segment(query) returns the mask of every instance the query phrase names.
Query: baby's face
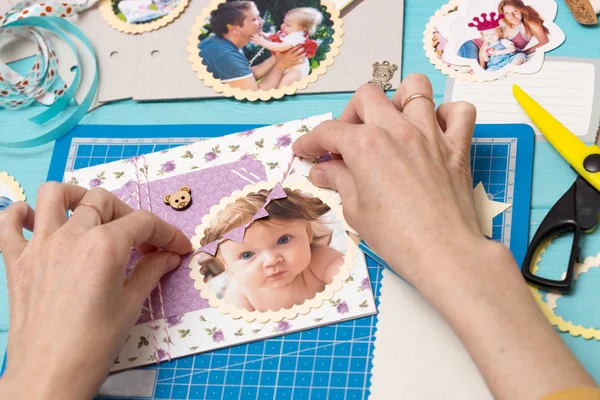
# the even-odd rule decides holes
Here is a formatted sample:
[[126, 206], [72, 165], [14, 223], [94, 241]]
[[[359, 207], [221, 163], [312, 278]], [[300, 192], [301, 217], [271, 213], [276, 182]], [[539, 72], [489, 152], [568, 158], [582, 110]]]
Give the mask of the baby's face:
[[500, 37], [498, 30], [499, 29], [489, 29], [482, 32], [483, 37], [484, 41], [488, 42], [489, 43], [493, 43], [498, 41]]
[[296, 32], [303, 31], [297, 17], [286, 15], [283, 22], [280, 27], [282, 32], [287, 35], [291, 33]]
[[307, 268], [311, 260], [310, 240], [308, 230], [309, 221], [301, 220], [273, 220], [266, 223], [256, 223], [246, 230], [243, 244], [228, 240], [220, 244], [219, 252], [225, 263], [227, 270], [244, 286], [250, 288], [275, 288], [282, 287], [294, 281], [297, 276]]

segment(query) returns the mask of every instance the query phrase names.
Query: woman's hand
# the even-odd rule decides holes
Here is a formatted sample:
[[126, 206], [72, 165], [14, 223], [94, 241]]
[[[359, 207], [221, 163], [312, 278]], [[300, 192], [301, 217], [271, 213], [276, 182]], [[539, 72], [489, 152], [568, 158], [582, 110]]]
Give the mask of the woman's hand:
[[440, 105], [437, 110], [427, 98], [415, 98], [405, 105], [406, 98], [418, 94], [432, 96], [432, 88], [427, 78], [421, 75], [410, 75], [404, 81], [391, 100], [375, 85], [367, 85], [360, 88], [338, 120], [323, 123], [294, 142], [293, 149], [298, 156], [315, 157], [327, 152], [339, 155], [338, 159], [318, 164], [311, 169], [310, 178], [314, 185], [336, 189], [341, 194], [346, 220], [393, 268], [414, 285], [450, 324], [480, 369], [496, 399], [536, 399], [564, 387], [593, 386], [594, 382], [573, 356], [542, 314], [533, 299], [510, 252], [500, 244], [485, 238], [480, 229], [474, 206], [469, 157], [476, 112], [472, 105], [460, 102]]
[[293, 149], [298, 156], [313, 157], [328, 152], [340, 155], [340, 159], [319, 164], [312, 169], [310, 175], [311, 182], [318, 186], [336, 189], [341, 196], [347, 221], [397, 272], [418, 286], [420, 280], [426, 278], [439, 260], [440, 253], [460, 257], [482, 246], [490, 246], [480, 230], [474, 205], [470, 172], [469, 155], [475, 119], [475, 108], [467, 103], [442, 104], [436, 112], [434, 105], [426, 98], [416, 98], [404, 107], [404, 103], [409, 96], [417, 94], [433, 96], [431, 85], [424, 75], [409, 75], [391, 100], [375, 85], [365, 85], [358, 90], [338, 120], [325, 122], [294, 142]]
[[305, 56], [305, 52], [302, 45], [298, 45], [285, 52], [278, 52], [274, 54], [276, 65], [284, 71], [302, 63]]
[[[192, 250], [191, 244], [182, 232], [147, 211], [134, 211], [106, 190], [98, 189], [87, 190], [73, 185], [46, 183], [38, 192], [36, 213], [24, 202], [15, 203], [0, 214], [0, 245], [6, 266], [10, 311], [10, 325], [7, 353], [7, 369], [0, 383], [0, 391], [7, 397], [45, 399], [82, 399], [92, 397], [102, 382], [141, 311], [142, 304], [163, 275], [179, 265], [181, 256]], [[133, 246], [147, 254], [126, 278], [125, 268]], [[29, 242], [23, 237], [22, 227], [35, 233]], [[68, 221], [65, 212], [76, 208]], [[83, 203], [93, 204], [97, 210]]]

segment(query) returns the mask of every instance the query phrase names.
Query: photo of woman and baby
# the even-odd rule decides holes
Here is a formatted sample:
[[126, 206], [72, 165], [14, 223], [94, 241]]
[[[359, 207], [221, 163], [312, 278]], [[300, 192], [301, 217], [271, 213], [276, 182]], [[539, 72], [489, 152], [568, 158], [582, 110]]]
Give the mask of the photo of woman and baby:
[[[259, 219], [247, 228], [242, 243], [226, 240], [221, 242], [215, 256], [200, 252], [199, 263], [207, 285], [216, 296], [237, 308], [260, 312], [277, 311], [299, 305], [323, 291], [339, 272], [343, 264], [347, 241], [342, 221], [336, 220], [335, 212], [319, 198], [300, 191], [284, 188], [287, 197], [269, 203], [266, 209], [269, 214], [267, 218]], [[264, 204], [269, 194], [269, 190], [261, 190], [238, 199], [221, 210], [205, 231], [200, 243], [204, 245], [218, 239], [235, 228], [247, 224]]]
[[308, 76], [325, 58], [332, 42], [333, 30], [329, 15], [321, 5], [319, 0], [291, 0], [286, 2], [234, 0], [221, 3], [212, 11], [199, 36], [200, 42], [198, 46], [200, 58], [213, 77], [232, 87], [247, 90], [264, 90], [279, 89], [290, 85]]
[[520, 65], [528, 61], [529, 57], [533, 56], [537, 48], [541, 47], [549, 42], [548, 36], [549, 32], [548, 28], [543, 25], [544, 21], [540, 14], [534, 7], [527, 5], [521, 0], [503, 0], [498, 5], [497, 9], [473, 18], [473, 21], [467, 25], [478, 31], [479, 36], [463, 43], [457, 52], [460, 57], [478, 60], [480, 66], [485, 70], [496, 71], [510, 64]]
[[535, 63], [531, 62], [538, 53], [547, 51], [560, 45], [564, 39], [562, 32], [553, 22], [556, 12], [556, 2], [549, 0], [474, 0], [463, 9], [458, 6], [451, 10], [438, 21], [432, 35], [432, 45], [436, 57], [458, 72], [478, 75], [485, 80], [498, 78], [502, 72], [511, 70], [526, 73], [534, 73], [541, 65], [541, 59], [535, 58]]

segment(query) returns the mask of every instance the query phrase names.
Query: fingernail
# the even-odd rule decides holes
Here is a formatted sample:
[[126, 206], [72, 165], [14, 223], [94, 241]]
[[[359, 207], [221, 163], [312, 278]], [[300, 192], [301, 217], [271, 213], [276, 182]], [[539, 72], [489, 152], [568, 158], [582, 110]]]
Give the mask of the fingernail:
[[175, 254], [171, 254], [168, 258], [166, 262], [167, 266], [169, 269], [173, 269], [179, 265], [181, 261], [181, 257]]
[[313, 167], [309, 175], [310, 180], [315, 186], [324, 187], [329, 187], [329, 184], [328, 179], [326, 174], [322, 169], [317, 167]]

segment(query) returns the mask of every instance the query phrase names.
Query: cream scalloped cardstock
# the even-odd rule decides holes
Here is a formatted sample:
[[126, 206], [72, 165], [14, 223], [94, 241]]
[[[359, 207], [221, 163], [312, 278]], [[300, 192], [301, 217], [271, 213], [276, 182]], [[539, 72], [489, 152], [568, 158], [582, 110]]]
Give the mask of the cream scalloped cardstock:
[[13, 203], [19, 201], [25, 201], [26, 197], [24, 191], [21, 187], [19, 182], [15, 180], [15, 178], [9, 175], [6, 172], [0, 171], [0, 212], [2, 212], [4, 208], [8, 206], [8, 202]]
[[436, 35], [436, 27], [439, 21], [445, 16], [459, 7], [460, 0], [451, 0], [450, 2], [444, 5], [434, 13], [427, 24], [423, 36], [423, 48], [425, 51], [427, 57], [437, 70], [453, 78], [471, 82], [475, 82], [479, 81], [476, 76], [472, 75], [462, 70], [454, 68], [443, 60], [443, 53], [436, 52], [436, 45], [439, 41]]
[[176, 7], [168, 14], [146, 23], [132, 24], [119, 19], [114, 13], [111, 0], [101, 0], [99, 8], [107, 24], [113, 28], [119, 31], [130, 34], [140, 34], [153, 31], [164, 27], [172, 22], [182, 14], [189, 3], [189, 0], [180, 0]]
[[[561, 295], [549, 291], [547, 302], [544, 301], [542, 293], [536, 285], [529, 285], [534, 298], [540, 307], [543, 313], [552, 325], [556, 326], [561, 332], [566, 332], [575, 337], [582, 337], [585, 339], [593, 339], [600, 340], [600, 330], [592, 327], [587, 327], [573, 323], [556, 314], [555, 310], [557, 306], [556, 302]], [[587, 257], [582, 264], [576, 264], [574, 271], [574, 279], [577, 279], [580, 274], [583, 274], [591, 268], [600, 267], [600, 253], [595, 257]], [[547, 246], [540, 252], [532, 269], [533, 274], [539, 270], [539, 261]]]
[[281, 98], [286, 95], [290, 95], [294, 94], [299, 90], [306, 89], [309, 84], [317, 81], [320, 76], [325, 74], [330, 66], [333, 65], [335, 57], [339, 54], [340, 48], [343, 42], [342, 38], [343, 34], [343, 23], [338, 9], [328, 0], [321, 0], [321, 5], [325, 6], [332, 22], [334, 33], [332, 37], [333, 41], [330, 45], [330, 50], [327, 54], [326, 58], [320, 64], [318, 68], [312, 70], [309, 75], [287, 86], [281, 88], [266, 90], [258, 90], [254, 91], [235, 88], [217, 79], [209, 72], [200, 55], [198, 45], [200, 44], [199, 35], [203, 28], [212, 11], [217, 8], [219, 4], [226, 2], [226, 0], [213, 0], [209, 6], [205, 8], [192, 27], [189, 37], [188, 52], [192, 68], [196, 73], [198, 78], [204, 82], [208, 87], [212, 87], [215, 92], [220, 93], [228, 97], [233, 97], [239, 100], [249, 100], [249, 101], [277, 99]]
[[[302, 304], [292, 306], [291, 308], [264, 312], [241, 309], [217, 297], [215, 293], [204, 281], [205, 277], [202, 273], [198, 261], [200, 254], [195, 255], [190, 262], [190, 276], [194, 281], [194, 285], [199, 291], [201, 297], [208, 300], [210, 306], [235, 319], [243, 318], [247, 322], [255, 322], [265, 323], [270, 321], [275, 322], [285, 320], [292, 320], [299, 315], [307, 315], [311, 310], [320, 308], [326, 302], [332, 299], [337, 291], [341, 289], [350, 275], [358, 255], [358, 247], [346, 234], [344, 261], [331, 283], [325, 286], [324, 290], [310, 299], [305, 300]], [[223, 198], [218, 205], [213, 206], [208, 214], [203, 217], [201, 225], [196, 227], [195, 234], [191, 241], [196, 252], [201, 246], [200, 242], [204, 235], [205, 231], [216, 217], [218, 213], [240, 198], [263, 189], [270, 190], [276, 185], [277, 181], [263, 182], [248, 185], [241, 191], [236, 191], [229, 197]], [[287, 181], [281, 186], [294, 190], [299, 190], [303, 193], [308, 193], [320, 199], [331, 208], [342, 222], [345, 230], [350, 230], [349, 226], [343, 217], [341, 202], [335, 191], [319, 188], [309, 184], [296, 181]]]

